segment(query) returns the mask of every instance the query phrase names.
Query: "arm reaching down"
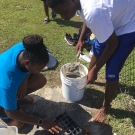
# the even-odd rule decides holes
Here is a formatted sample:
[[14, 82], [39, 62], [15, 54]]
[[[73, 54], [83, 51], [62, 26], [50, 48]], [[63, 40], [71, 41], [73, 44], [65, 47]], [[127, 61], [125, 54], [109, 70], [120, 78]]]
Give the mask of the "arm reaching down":
[[113, 33], [106, 41], [107, 46], [106, 47], [102, 54], [95, 65], [94, 65], [88, 73], [87, 79], [87, 83], [91, 83], [95, 81], [97, 78], [97, 74], [98, 72], [103, 66], [110, 58], [116, 50], [119, 44], [118, 39], [114, 31]]

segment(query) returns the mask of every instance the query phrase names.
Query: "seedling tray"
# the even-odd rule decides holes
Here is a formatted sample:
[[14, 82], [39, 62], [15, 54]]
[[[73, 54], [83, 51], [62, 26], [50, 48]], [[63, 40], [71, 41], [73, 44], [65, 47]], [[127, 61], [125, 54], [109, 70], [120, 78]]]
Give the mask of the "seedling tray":
[[65, 111], [64, 113], [59, 115], [59, 116], [56, 117], [55, 122], [59, 124], [62, 128], [64, 131], [65, 129], [66, 134], [69, 135], [80, 135], [82, 132], [82, 130], [72, 119]]

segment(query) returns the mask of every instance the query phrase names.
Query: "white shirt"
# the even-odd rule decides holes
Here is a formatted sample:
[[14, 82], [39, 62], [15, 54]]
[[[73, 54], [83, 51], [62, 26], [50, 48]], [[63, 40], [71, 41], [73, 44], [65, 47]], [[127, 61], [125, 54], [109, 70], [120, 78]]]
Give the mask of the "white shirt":
[[80, 0], [81, 8], [80, 15], [86, 24], [88, 28], [90, 28], [92, 32], [100, 43], [104, 42], [110, 37], [114, 30], [117, 36], [122, 35], [126, 33], [130, 33], [135, 31], [135, 0]]

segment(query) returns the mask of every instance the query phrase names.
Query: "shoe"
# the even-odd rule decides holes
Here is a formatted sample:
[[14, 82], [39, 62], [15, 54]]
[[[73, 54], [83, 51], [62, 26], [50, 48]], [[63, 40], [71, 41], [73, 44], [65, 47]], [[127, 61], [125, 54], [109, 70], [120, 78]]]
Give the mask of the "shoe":
[[44, 20], [44, 24], [45, 22], [46, 24], [50, 22], [50, 20], [47, 16]]
[[86, 50], [90, 52], [91, 48], [92, 50], [92, 46], [93, 44], [92, 43], [88, 43], [84, 42], [83, 46]]
[[81, 53], [79, 57], [79, 59], [84, 61], [88, 63], [90, 63], [92, 55], [90, 56], [89, 54]]
[[80, 11], [78, 9], [76, 12], [76, 16], [80, 16]]
[[55, 19], [56, 19], [56, 14], [53, 10], [52, 12], [52, 18]]
[[89, 53], [90, 58], [91, 56], [92, 58], [93, 53], [91, 50]]
[[76, 45], [75, 44], [74, 40], [73, 40], [71, 35], [67, 33], [66, 34], [64, 38], [67, 43], [68, 44], [72, 46]]
[[46, 66], [41, 70], [44, 71], [45, 71], [49, 69], [54, 69], [52, 68], [56, 67], [57, 63], [57, 61], [53, 54], [47, 49], [49, 57], [49, 61]]
[[79, 34], [74, 33], [73, 35], [73, 39], [76, 45], [78, 42], [79, 38]]

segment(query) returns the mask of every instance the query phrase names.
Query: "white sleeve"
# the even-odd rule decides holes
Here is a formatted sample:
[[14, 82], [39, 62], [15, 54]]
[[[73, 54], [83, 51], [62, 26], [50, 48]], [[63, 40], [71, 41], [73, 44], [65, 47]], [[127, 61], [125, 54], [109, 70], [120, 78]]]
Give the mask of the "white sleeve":
[[96, 37], [96, 39], [100, 42], [98, 43], [102, 43], [104, 42], [110, 37], [114, 30], [113, 24], [112, 23], [109, 18], [109, 15], [105, 15], [98, 18], [92, 20], [94, 21], [89, 22], [88, 20], [86, 23], [87, 27], [89, 27]]

